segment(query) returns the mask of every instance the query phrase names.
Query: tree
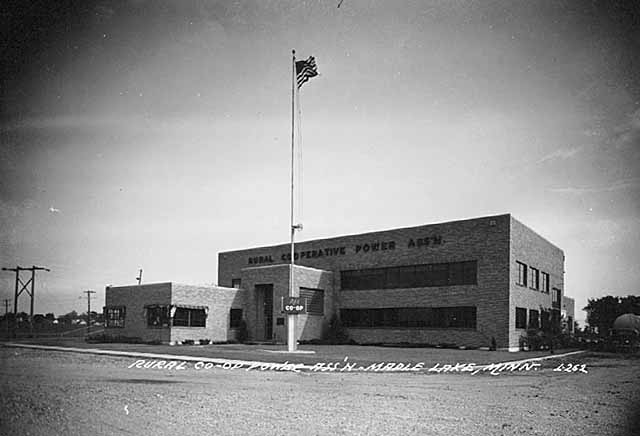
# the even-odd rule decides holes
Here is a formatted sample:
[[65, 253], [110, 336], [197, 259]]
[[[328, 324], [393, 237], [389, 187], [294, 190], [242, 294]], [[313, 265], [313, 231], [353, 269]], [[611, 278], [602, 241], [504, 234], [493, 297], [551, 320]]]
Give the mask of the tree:
[[73, 320], [78, 319], [78, 315], [76, 311], [74, 310], [72, 311], [59, 317], [59, 321], [65, 324], [70, 324]]
[[609, 295], [598, 299], [589, 299], [587, 306], [583, 308], [587, 313], [587, 323], [590, 328], [597, 328], [599, 335], [606, 335], [617, 317], [626, 313], [632, 313], [640, 315], [640, 297], [631, 295], [624, 297], [617, 297]]

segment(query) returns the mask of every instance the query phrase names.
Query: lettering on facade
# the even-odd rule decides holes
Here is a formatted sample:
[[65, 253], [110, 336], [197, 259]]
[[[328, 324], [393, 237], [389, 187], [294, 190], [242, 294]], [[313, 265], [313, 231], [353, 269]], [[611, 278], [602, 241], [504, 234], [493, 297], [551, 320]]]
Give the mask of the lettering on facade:
[[[294, 253], [294, 260], [316, 258], [333, 256], [344, 255], [346, 254], [346, 247], [342, 246], [343, 247], [335, 247], [316, 250], [308, 250]], [[291, 261], [291, 252], [287, 253], [283, 253], [281, 256], [281, 260], [286, 261]]]
[[438, 235], [439, 236], [433, 236], [414, 239], [409, 239], [408, 248], [420, 248], [432, 246], [441, 245], [443, 241], [442, 242], [442, 237]]
[[[298, 251], [294, 253], [294, 260], [308, 259], [312, 259], [335, 256], [342, 256], [347, 254], [347, 250], [345, 246], [339, 247], [332, 247], [302, 251]], [[374, 241], [367, 243], [353, 245], [353, 254], [358, 254], [371, 253], [381, 251], [395, 250], [397, 245], [395, 240], [387, 241]], [[438, 246], [443, 244], [442, 236], [438, 235], [427, 236], [429, 237], [415, 238], [409, 238], [407, 245], [408, 248], [421, 248]], [[272, 255], [265, 255], [261, 256], [248, 257], [248, 265], [256, 265], [272, 263], [274, 262]], [[280, 260], [288, 263], [291, 259], [291, 252], [281, 253]]]
[[266, 256], [256, 256], [248, 258], [248, 264], [252, 265], [257, 264], [272, 263], [273, 261], [271, 254]]
[[385, 241], [381, 242], [375, 241], [376, 242], [355, 245], [354, 250], [356, 254], [361, 252], [364, 253], [380, 251], [394, 250], [396, 245], [394, 241]]

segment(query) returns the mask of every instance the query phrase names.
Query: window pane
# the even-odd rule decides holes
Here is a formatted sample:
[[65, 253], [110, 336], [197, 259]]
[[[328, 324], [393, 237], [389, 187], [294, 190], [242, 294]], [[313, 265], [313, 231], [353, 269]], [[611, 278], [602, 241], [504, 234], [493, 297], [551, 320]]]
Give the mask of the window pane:
[[240, 328], [242, 323], [242, 309], [231, 309], [230, 312], [230, 328]]

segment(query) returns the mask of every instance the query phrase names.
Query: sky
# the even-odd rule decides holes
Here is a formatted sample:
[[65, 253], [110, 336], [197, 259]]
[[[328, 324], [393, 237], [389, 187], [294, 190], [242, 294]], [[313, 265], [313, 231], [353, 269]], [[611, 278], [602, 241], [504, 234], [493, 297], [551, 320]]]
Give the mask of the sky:
[[[245, 1], [80, 1], [7, 2], [3, 7], [0, 120], [0, 267], [45, 266], [52, 272], [37, 272], [35, 313], [86, 311], [86, 290], [95, 290], [93, 306], [102, 309], [105, 285], [133, 284], [141, 267], [144, 282], [173, 281], [194, 284], [217, 282], [217, 252], [288, 242], [291, 117], [291, 49], [299, 59], [315, 56], [319, 74], [300, 89], [299, 218], [305, 228], [297, 237], [304, 240], [509, 213], [565, 251], [565, 294], [576, 299], [576, 320], [584, 321], [587, 299], [610, 295], [640, 295], [640, 5], [631, 1], [356, 1]], [[14, 273], [0, 274], [0, 298], [13, 300]], [[22, 294], [19, 309], [28, 311], [29, 296]]]

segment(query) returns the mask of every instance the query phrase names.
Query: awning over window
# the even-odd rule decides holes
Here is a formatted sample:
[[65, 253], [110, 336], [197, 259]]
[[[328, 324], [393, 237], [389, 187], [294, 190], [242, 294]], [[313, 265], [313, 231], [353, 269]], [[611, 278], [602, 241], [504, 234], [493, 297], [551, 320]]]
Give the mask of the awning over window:
[[209, 310], [208, 306], [189, 305], [187, 304], [176, 304], [172, 306], [172, 313], [176, 313], [174, 312], [176, 308], [185, 309], [200, 310], [204, 310], [205, 314], [208, 314], [208, 310]]

